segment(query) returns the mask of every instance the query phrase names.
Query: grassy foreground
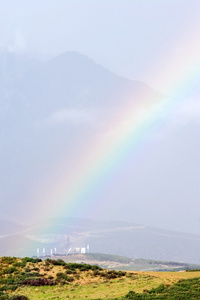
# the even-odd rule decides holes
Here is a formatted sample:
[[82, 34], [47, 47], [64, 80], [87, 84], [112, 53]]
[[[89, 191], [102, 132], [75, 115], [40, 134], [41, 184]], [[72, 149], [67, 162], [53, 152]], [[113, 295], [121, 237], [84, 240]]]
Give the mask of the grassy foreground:
[[17, 300], [38, 299], [200, 299], [200, 271], [186, 272], [126, 272], [110, 270], [106, 270], [94, 265], [71, 263], [66, 263], [62, 260], [52, 260], [48, 259], [44, 261], [39, 259], [25, 258], [21, 259], [8, 257], [2, 257], [0, 260], [0, 299], [13, 299]]

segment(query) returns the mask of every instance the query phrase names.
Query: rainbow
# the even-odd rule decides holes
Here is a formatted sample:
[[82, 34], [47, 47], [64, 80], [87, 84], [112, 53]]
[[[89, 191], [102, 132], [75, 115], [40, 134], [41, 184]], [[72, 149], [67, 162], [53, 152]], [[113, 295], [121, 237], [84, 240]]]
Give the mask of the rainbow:
[[[157, 66], [163, 65], [162, 71], [159, 75], [159, 81], [164, 87], [163, 96], [156, 92], [150, 99], [148, 93], [142, 93], [135, 99], [131, 99], [129, 103], [121, 116], [117, 115], [108, 125], [106, 129], [83, 150], [81, 154], [71, 167], [70, 169], [66, 167], [66, 173], [61, 176], [62, 177], [54, 186], [48, 187], [48, 177], [45, 184], [45, 188], [40, 189], [35, 197], [41, 199], [40, 209], [42, 218], [45, 210], [45, 215], [51, 217], [63, 214], [67, 217], [77, 214], [81, 216], [86, 212], [90, 214], [94, 209], [98, 209], [98, 205], [103, 205], [103, 200], [100, 204], [95, 201], [95, 193], [105, 185], [106, 181], [111, 180], [113, 175], [120, 170], [124, 163], [131, 156], [137, 155], [141, 148], [149, 142], [149, 136], [164, 130], [171, 118], [184, 101], [184, 94], [196, 76], [200, 60], [200, 46], [194, 33], [191, 37], [191, 42], [187, 47], [187, 55], [181, 54], [173, 59], [166, 54], [162, 57], [162, 61], [158, 59]], [[58, 173], [59, 166], [64, 163], [63, 158], [56, 170], [52, 170], [50, 177]], [[156, 83], [158, 76], [154, 75]], [[183, 44], [186, 37], [182, 37]], [[187, 34], [191, 34], [190, 29]], [[34, 213], [38, 215], [38, 211]]]

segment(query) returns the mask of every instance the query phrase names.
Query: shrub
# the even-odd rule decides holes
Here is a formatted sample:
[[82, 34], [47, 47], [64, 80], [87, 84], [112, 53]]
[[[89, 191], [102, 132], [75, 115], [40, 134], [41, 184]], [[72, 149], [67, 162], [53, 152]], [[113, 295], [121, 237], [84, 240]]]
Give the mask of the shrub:
[[56, 265], [65, 266], [66, 264], [67, 263], [63, 260], [61, 259], [57, 259], [59, 260], [56, 260]]
[[34, 271], [38, 271], [41, 270], [37, 267], [33, 267], [32, 270]]
[[78, 280], [80, 279], [80, 275], [79, 274], [75, 274], [74, 277], [75, 278]]
[[9, 296], [7, 295], [2, 295], [4, 294], [0, 295], [0, 300], [8, 300], [9, 298]]
[[26, 263], [24, 262], [17, 262], [17, 261], [13, 263], [13, 266], [16, 267], [25, 267], [26, 265]]
[[26, 273], [31, 271], [31, 269], [27, 267], [27, 269], [26, 267], [24, 271], [26, 272]]
[[15, 282], [15, 278], [13, 277], [11, 276], [13, 275], [9, 275], [6, 279], [5, 277], [3, 281], [5, 281], [3, 282], [9, 285], [13, 284]]
[[75, 273], [71, 270], [66, 270], [66, 272], [64, 273], [69, 274], [73, 274]]
[[34, 263], [42, 262], [42, 259], [36, 258], [24, 257], [23, 259], [22, 257], [22, 262], [25, 263], [29, 262]]
[[14, 257], [10, 257], [4, 256], [2, 258], [1, 256], [0, 262], [6, 264], [13, 264], [16, 260], [18, 258]]
[[79, 269], [81, 271], [96, 270], [101, 270], [103, 269], [96, 265], [83, 264], [75, 263], [69, 263], [65, 265], [64, 268], [67, 269], [74, 271], [74, 270]]
[[135, 299], [135, 297], [137, 294], [133, 291], [129, 291], [129, 292], [125, 297], [125, 299]]
[[55, 260], [50, 259], [46, 259], [45, 262], [45, 263], [47, 266], [51, 264], [55, 265], [64, 266], [66, 265], [66, 262], [65, 261], [61, 259]]
[[55, 280], [44, 278], [31, 278], [33, 279], [28, 279], [24, 280], [21, 284], [23, 285], [36, 286], [45, 286], [43, 285], [51, 286], [56, 284]]
[[93, 273], [95, 276], [100, 275], [100, 274], [99, 270], [93, 270]]
[[160, 284], [157, 288], [154, 288], [149, 291], [149, 293], [162, 293], [165, 289], [165, 285], [164, 284]]
[[60, 272], [56, 274], [57, 278], [60, 279], [66, 279], [67, 277], [64, 273]]
[[2, 270], [2, 274], [11, 274], [16, 271], [18, 270], [14, 267], [8, 267], [10, 268], [5, 268]]
[[124, 276], [126, 276], [126, 272], [124, 271], [118, 271], [118, 275], [119, 277]]
[[67, 276], [67, 279], [65, 279], [69, 282], [73, 282], [74, 280], [75, 279], [71, 276]]
[[10, 297], [10, 300], [28, 300], [29, 298], [23, 295], [14, 295]]

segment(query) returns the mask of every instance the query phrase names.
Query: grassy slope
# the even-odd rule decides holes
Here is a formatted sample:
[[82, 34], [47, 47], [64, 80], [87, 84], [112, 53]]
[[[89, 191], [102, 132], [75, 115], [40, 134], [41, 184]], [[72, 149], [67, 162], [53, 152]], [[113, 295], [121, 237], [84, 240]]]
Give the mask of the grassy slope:
[[162, 283], [167, 284], [173, 284], [177, 282], [181, 279], [186, 279], [191, 278], [200, 277], [200, 272], [191, 272], [193, 273], [185, 272], [175, 272], [174, 274], [168, 273], [153, 273], [137, 272], [137, 275], [123, 278], [124, 279], [119, 279], [109, 280], [105, 282], [98, 283], [84, 284], [80, 284], [70, 283], [69, 285], [49, 287], [24, 287], [19, 289], [14, 293], [18, 294], [22, 294], [27, 296], [31, 299], [72, 299], [105, 299], [118, 297], [125, 296], [128, 292], [132, 290], [136, 292], [142, 292], [145, 290], [150, 290], [157, 287]]
[[[20, 295], [25, 295], [30, 299], [99, 299], [106, 299], [125, 296], [130, 290], [141, 293], [145, 290], [150, 290], [157, 287], [161, 284], [173, 285], [181, 279], [188, 279], [198, 277], [200, 278], [200, 272], [132, 272], [120, 273], [116, 272], [116, 278], [109, 278], [113, 277], [111, 271], [94, 269], [89, 268], [88, 270], [82, 271], [78, 268], [68, 268], [67, 265], [55, 265], [51, 263], [47, 264], [45, 261], [39, 262], [26, 262], [17, 267], [11, 274], [6, 273], [12, 266], [23, 261], [19, 259], [7, 263], [1, 259], [0, 263], [1, 275], [1, 279], [6, 279], [10, 276], [19, 280], [20, 276], [28, 276], [38, 268], [38, 272], [39, 276], [47, 278], [52, 275], [53, 280], [57, 280], [57, 285], [53, 286], [27, 286], [19, 284], [17, 289], [13, 292], [7, 292], [13, 295], [17, 294]], [[66, 274], [68, 271], [67, 276], [73, 277], [74, 281], [70, 282], [58, 279], [57, 273], [62, 273]], [[1, 282], [0, 287], [4, 286], [6, 283]]]

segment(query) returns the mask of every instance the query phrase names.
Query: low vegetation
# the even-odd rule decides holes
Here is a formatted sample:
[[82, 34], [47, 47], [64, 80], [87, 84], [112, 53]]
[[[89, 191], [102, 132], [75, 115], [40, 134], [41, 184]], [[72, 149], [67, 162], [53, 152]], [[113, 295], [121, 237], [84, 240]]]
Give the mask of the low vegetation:
[[80, 263], [67, 263], [61, 259], [49, 259], [43, 260], [36, 258], [30, 258], [2, 257], [0, 260], [0, 299], [12, 300], [51, 299], [148, 299], [200, 299], [200, 271], [180, 272], [141, 272], [108, 270], [95, 265]]
[[166, 285], [162, 284], [160, 285], [156, 288], [154, 288], [149, 291], [147, 290], [142, 293], [135, 293], [134, 291], [130, 291], [125, 297], [117, 298], [115, 298], [116, 300], [119, 299], [146, 300], [157, 299], [163, 300], [167, 300], [165, 299], [172, 300], [182, 300], [193, 299], [195, 300], [200, 299], [200, 278], [192, 278], [194, 279], [181, 280], [176, 283], [173, 285]]
[[68, 262], [74, 262], [79, 263], [84, 262], [88, 264], [93, 264], [91, 265], [97, 264], [101, 267], [105, 269], [121, 270], [128, 271], [166, 271], [180, 271], [194, 269], [200, 269], [200, 265], [196, 264], [192, 264], [176, 262], [165, 261], [146, 259], [138, 259], [140, 258], [135, 259], [117, 255], [104, 254], [100, 253], [88, 253], [84, 254], [72, 254], [65, 256], [58, 257]]
[[96, 260], [103, 261], [111, 261], [127, 264], [132, 262], [132, 259], [127, 257], [117, 255], [113, 255], [98, 253], [86, 253], [85, 255], [88, 257], [92, 258]]

